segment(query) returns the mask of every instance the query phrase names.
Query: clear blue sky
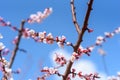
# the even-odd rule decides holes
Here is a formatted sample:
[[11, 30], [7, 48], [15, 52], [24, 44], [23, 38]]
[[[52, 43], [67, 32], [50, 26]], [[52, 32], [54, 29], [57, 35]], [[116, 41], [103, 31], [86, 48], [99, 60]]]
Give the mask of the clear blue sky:
[[[67, 37], [67, 41], [73, 42], [74, 44], [77, 39], [77, 35], [76, 31], [72, 22], [70, 4], [70, 0], [29, 0], [31, 1], [25, 0], [26, 1], [21, 0], [15, 1], [17, 0], [1, 0], [0, 3], [0, 16], [4, 18], [6, 21], [10, 21], [15, 26], [19, 27], [21, 20], [24, 19], [28, 18], [30, 14], [36, 13], [38, 11], [44, 11], [44, 9], [48, 7], [52, 7], [53, 9], [53, 13], [46, 19], [40, 24], [30, 24], [26, 23], [25, 26], [26, 27], [36, 30], [37, 32], [46, 31], [47, 33], [51, 32], [54, 36], [59, 36], [64, 35]], [[93, 10], [91, 14], [88, 26], [93, 29], [94, 29], [94, 32], [89, 34], [86, 31], [82, 45], [85, 47], [95, 43], [96, 37], [100, 35], [104, 35], [104, 32], [108, 31], [112, 31], [116, 28], [120, 26], [120, 1], [118, 0], [94, 0]], [[54, 50], [58, 48], [57, 44], [50, 45], [39, 43], [34, 42], [34, 40], [30, 39], [22, 39], [20, 46], [20, 48], [23, 48], [29, 52], [27, 54], [18, 51], [15, 62], [13, 67], [13, 71], [14, 70], [18, 68], [21, 68], [26, 71], [25, 75], [21, 74], [15, 76], [16, 79], [21, 77], [22, 75], [24, 78], [24, 80], [26, 80], [29, 78], [33, 78], [33, 79], [40, 74], [41, 65], [42, 63], [42, 67], [45, 65], [51, 66], [50, 57], [50, 53]], [[120, 33], [119, 35], [115, 35], [112, 39], [107, 40], [103, 45], [104, 50], [107, 52], [106, 60], [108, 69], [110, 75], [116, 75], [116, 72], [120, 70], [119, 58], [120, 54]], [[13, 31], [9, 28], [6, 28], [0, 27], [0, 33], [5, 37], [1, 40], [5, 45], [5, 46], [11, 49], [11, 50], [15, 47], [12, 43], [12, 41], [17, 34], [17, 32]], [[82, 26], [83, 21], [86, 9], [87, 9], [87, 5], [86, 4], [88, 0], [75, 0], [75, 4], [76, 8], [78, 22], [80, 23], [80, 26]], [[95, 63], [97, 67], [100, 71], [104, 72], [104, 70], [101, 56], [97, 53], [97, 48], [91, 53], [91, 57], [84, 56], [81, 58], [85, 59], [90, 60]], [[64, 49], [69, 52], [71, 53], [73, 48], [69, 47], [65, 47]], [[8, 54], [7, 59], [9, 59], [10, 55], [9, 56]], [[51, 80], [53, 79], [49, 79], [47, 80]], [[29, 69], [24, 69], [27, 68]]]

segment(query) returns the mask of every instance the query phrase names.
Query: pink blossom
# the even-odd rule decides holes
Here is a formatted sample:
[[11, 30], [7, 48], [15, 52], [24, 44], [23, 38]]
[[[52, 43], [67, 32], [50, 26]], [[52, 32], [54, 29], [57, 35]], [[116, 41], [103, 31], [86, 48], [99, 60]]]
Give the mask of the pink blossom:
[[34, 33], [35, 35], [35, 30], [32, 29], [28, 31], [28, 34], [33, 37]]
[[105, 39], [103, 38], [105, 37], [99, 36], [98, 35], [97, 40], [101, 41]]
[[57, 69], [50, 67], [52, 68], [45, 67], [40, 71], [42, 72], [46, 72], [47, 74], [47, 76], [53, 74], [57, 73], [59, 71]]
[[120, 27], [118, 27], [114, 32], [118, 34], [119, 32], [120, 34]]
[[56, 63], [62, 66], [66, 64], [67, 62], [67, 61], [63, 54], [55, 53], [54, 59]]
[[29, 20], [28, 18], [28, 23], [36, 23], [34, 22], [39, 23], [44, 19], [49, 16], [52, 12], [52, 8], [46, 8], [42, 14], [42, 12], [38, 12], [35, 14], [31, 14]]
[[106, 32], [104, 33], [106, 37], [110, 38], [114, 36], [114, 33]]
[[42, 32], [39, 32], [39, 37], [40, 39], [44, 39], [46, 36], [46, 31]]
[[93, 46], [91, 46], [87, 48], [90, 52], [93, 51], [94, 47], [95, 48], [94, 44]]
[[24, 30], [23, 28], [22, 35], [24, 38], [29, 38], [30, 36], [29, 28], [25, 28]]
[[4, 55], [4, 56], [8, 54], [8, 53], [11, 51], [7, 48], [3, 50], [2, 55]]
[[7, 22], [6, 23], [7, 26], [11, 26], [11, 24], [9, 21]]
[[93, 32], [95, 30], [91, 29], [87, 29], [89, 33]]
[[49, 44], [53, 44], [54, 40], [54, 38], [52, 34], [53, 33], [49, 33], [46, 37], [46, 42]]
[[79, 59], [80, 55], [78, 53], [74, 52], [73, 52], [71, 57], [70, 60], [72, 62], [73, 62], [78, 59]]
[[65, 36], [59, 37], [61, 36], [57, 37], [56, 36], [56, 41], [59, 47], [63, 48], [64, 46], [64, 45], [66, 38]]
[[51, 74], [55, 74], [58, 70], [51, 67], [50, 69], [49, 67], [49, 73]]
[[96, 41], [96, 45], [100, 45], [105, 41], [104, 37], [100, 36], [98, 36]]

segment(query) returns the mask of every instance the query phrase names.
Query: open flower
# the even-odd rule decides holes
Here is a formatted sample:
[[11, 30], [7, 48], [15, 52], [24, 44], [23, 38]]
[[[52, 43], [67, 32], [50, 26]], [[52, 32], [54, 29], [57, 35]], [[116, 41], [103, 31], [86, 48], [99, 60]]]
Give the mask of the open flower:
[[5, 46], [1, 41], [0, 43], [0, 50], [2, 50], [6, 47]]
[[104, 37], [100, 36], [98, 36], [96, 41], [96, 45], [101, 45], [104, 41], [105, 43], [105, 41]]

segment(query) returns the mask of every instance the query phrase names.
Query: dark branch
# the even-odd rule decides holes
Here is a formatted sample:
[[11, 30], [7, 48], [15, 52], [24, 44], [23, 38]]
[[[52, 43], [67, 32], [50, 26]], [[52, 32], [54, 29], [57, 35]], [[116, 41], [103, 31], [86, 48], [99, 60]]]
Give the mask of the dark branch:
[[18, 35], [18, 40], [12, 53], [12, 55], [10, 59], [10, 63], [9, 68], [11, 68], [15, 59], [16, 54], [19, 48], [19, 46], [21, 39], [22, 35], [22, 31], [24, 27], [25, 20], [22, 20], [20, 27], [20, 29]]
[[[73, 22], [74, 22], [77, 32], [79, 33], [78, 39], [76, 43], [73, 48], [74, 48], [74, 52], [77, 52], [77, 50], [79, 47], [82, 41], [83, 36], [86, 30], [88, 25], [88, 21], [89, 19], [90, 13], [92, 9], [93, 0], [90, 0], [88, 4], [88, 7], [85, 18], [84, 19], [83, 28], [82, 26], [82, 31], [80, 31], [79, 26], [77, 22], [75, 22], [74, 21], [76, 21], [76, 18], [74, 8], [74, 0], [71, 0], [71, 5], [73, 18]], [[71, 68], [73, 64], [72, 60], [71, 62], [70, 60], [67, 66], [66, 70], [63, 77], [63, 80], [66, 80], [68, 76], [70, 73]]]
[[74, 50], [75, 52], [83, 40], [82, 39], [84, 34], [87, 29], [89, 19], [90, 13], [92, 9], [92, 5], [94, 0], [90, 0], [89, 4], [88, 2], [88, 7], [85, 18], [84, 17], [84, 21], [83, 25], [82, 30], [78, 38], [78, 40], [75, 45], [75, 50]]

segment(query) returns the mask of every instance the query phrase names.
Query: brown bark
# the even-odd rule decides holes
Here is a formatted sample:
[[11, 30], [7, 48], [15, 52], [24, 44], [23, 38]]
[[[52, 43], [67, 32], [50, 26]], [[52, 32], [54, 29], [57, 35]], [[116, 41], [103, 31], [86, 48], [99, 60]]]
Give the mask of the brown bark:
[[[87, 11], [85, 16], [84, 21], [82, 28], [82, 30], [80, 30], [80, 28], [76, 18], [76, 14], [74, 4], [74, 0], [71, 0], [71, 6], [72, 12], [73, 22], [77, 32], [78, 32], [78, 41], [77, 39], [76, 43], [73, 48], [75, 53], [76, 51], [77, 53], [77, 49], [78, 49], [80, 45], [83, 40], [83, 36], [85, 32], [87, 29], [89, 19], [90, 13], [92, 9], [92, 5], [94, 0], [91, 0], [89, 1]], [[64, 75], [63, 76], [63, 80], [67, 80], [67, 78], [70, 73], [71, 68], [73, 64], [72, 60], [71, 62], [70, 60], [65, 71]]]

